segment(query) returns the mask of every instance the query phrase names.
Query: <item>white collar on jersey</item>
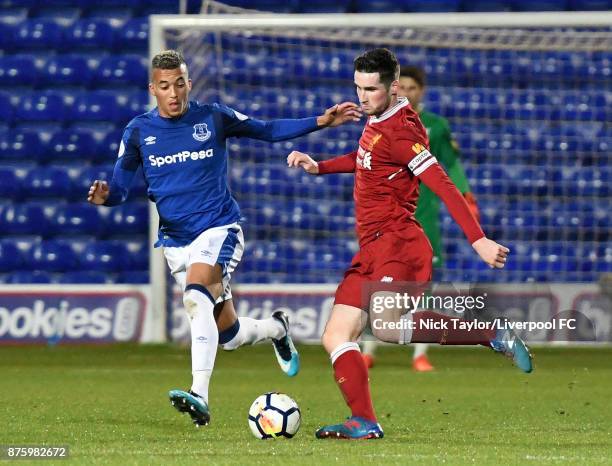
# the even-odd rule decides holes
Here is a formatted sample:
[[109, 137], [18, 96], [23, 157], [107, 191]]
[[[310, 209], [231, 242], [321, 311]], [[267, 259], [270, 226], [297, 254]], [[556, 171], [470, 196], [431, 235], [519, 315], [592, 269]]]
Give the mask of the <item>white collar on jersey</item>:
[[397, 103], [392, 107], [388, 109], [382, 114], [378, 117], [371, 116], [369, 119], [369, 123], [376, 123], [381, 122], [389, 118], [399, 111], [402, 108], [408, 105], [410, 103], [406, 97], [399, 97]]

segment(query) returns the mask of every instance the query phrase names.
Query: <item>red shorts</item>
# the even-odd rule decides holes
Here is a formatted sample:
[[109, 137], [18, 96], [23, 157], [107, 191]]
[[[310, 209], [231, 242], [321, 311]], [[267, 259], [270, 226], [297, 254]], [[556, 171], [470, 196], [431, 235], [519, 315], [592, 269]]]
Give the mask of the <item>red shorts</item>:
[[431, 281], [433, 252], [429, 241], [421, 228], [416, 225], [411, 225], [401, 231], [385, 233], [364, 246], [353, 258], [351, 263], [336, 291], [335, 298], [335, 304], [342, 304], [360, 308], [367, 311], [369, 307], [369, 295], [367, 291], [374, 282], [418, 282], [422, 283]]

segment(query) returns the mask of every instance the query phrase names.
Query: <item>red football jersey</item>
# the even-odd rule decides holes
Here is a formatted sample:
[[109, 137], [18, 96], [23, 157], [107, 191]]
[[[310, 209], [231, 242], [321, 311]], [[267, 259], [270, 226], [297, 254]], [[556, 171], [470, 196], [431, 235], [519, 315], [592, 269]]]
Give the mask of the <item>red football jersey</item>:
[[397, 103], [378, 117], [370, 116], [359, 141], [359, 149], [352, 153], [319, 164], [319, 174], [355, 171], [355, 182], [354, 193], [357, 235], [361, 246], [376, 238], [381, 233], [405, 229], [407, 223], [418, 224], [414, 216], [419, 193], [419, 180], [423, 181], [446, 202], [452, 215], [461, 226], [471, 242], [484, 236], [480, 227], [472, 216], [463, 198], [438, 164], [436, 159], [429, 151], [429, 143], [426, 131], [417, 114], [405, 98], [400, 98]]

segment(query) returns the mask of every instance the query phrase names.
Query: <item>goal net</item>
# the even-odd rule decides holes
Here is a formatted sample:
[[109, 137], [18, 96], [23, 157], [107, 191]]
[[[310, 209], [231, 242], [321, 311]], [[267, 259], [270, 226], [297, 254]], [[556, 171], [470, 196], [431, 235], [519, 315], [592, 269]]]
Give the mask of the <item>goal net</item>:
[[[593, 282], [612, 268], [612, 250], [610, 246], [612, 106], [612, 14], [590, 13], [351, 15], [277, 15], [252, 13], [152, 17], [151, 54], [168, 47], [182, 50], [190, 67], [194, 98], [206, 102], [221, 102], [255, 119], [298, 118], [316, 115], [335, 103], [356, 98], [353, 83], [353, 58], [367, 49], [386, 46], [397, 55], [402, 65], [420, 65], [427, 73], [426, 109], [448, 118], [471, 187], [480, 207], [482, 225], [488, 236], [510, 247], [513, 257], [504, 271], [493, 273], [480, 261], [444, 208], [440, 220], [445, 261], [440, 278], [451, 281], [556, 282]], [[363, 127], [361, 123], [320, 131], [295, 140], [273, 144], [246, 139], [232, 139], [228, 145], [230, 162], [229, 179], [244, 216], [246, 251], [235, 278], [240, 283], [338, 283], [356, 249], [351, 174], [314, 177], [286, 168], [285, 159], [291, 150], [301, 150], [320, 160], [355, 150]], [[209, 13], [237, 12], [209, 1]]]

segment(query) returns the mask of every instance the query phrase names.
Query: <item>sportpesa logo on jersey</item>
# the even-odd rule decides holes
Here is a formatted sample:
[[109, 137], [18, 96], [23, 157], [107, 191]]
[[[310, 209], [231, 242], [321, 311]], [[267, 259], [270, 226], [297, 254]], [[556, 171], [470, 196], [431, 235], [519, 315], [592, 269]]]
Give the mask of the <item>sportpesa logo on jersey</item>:
[[200, 160], [212, 157], [214, 153], [212, 148], [207, 150], [201, 150], [197, 152], [183, 151], [170, 155], [162, 156], [150, 155], [148, 158], [150, 162], [152, 167], [160, 167], [164, 165], [168, 165], [178, 163], [183, 163], [189, 160]]

